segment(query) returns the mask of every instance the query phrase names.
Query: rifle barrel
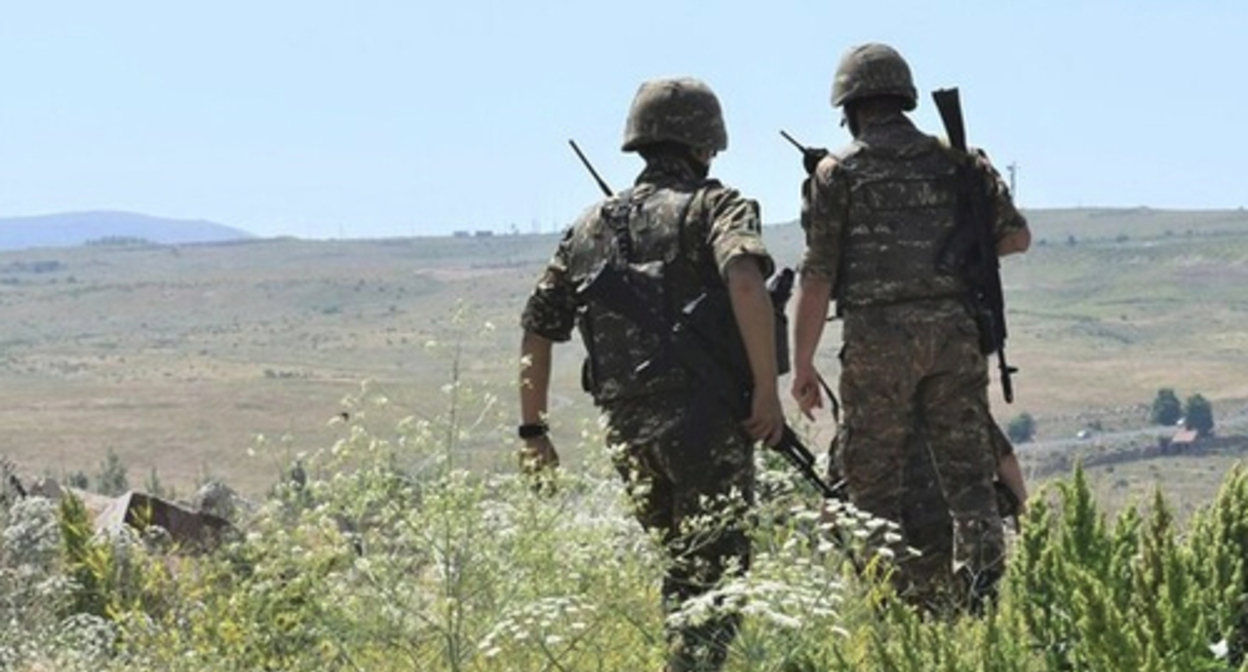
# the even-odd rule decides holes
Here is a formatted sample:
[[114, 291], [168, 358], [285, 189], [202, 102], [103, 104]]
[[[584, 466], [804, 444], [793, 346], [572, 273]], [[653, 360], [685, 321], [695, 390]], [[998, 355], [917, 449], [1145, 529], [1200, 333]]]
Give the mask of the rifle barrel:
[[570, 139], [568, 141], [571, 147], [577, 156], [596, 182], [602, 192], [608, 197], [613, 196], [613, 191], [601, 177], [592, 165], [574, 140]]

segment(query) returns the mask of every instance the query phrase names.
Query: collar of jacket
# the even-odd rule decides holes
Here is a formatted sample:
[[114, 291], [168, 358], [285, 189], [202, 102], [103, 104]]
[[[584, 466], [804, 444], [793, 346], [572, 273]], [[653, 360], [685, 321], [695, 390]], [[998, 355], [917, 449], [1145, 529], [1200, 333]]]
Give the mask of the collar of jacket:
[[636, 179], [635, 185], [649, 184], [659, 187], [683, 186], [696, 185], [703, 181], [706, 177], [705, 170], [700, 171], [693, 160], [673, 155], [661, 155], [652, 158], [648, 161], [646, 166]]
[[866, 120], [859, 133], [859, 138], [870, 136], [888, 136], [900, 133], [904, 134], [914, 132], [917, 128], [909, 117], [900, 111]]

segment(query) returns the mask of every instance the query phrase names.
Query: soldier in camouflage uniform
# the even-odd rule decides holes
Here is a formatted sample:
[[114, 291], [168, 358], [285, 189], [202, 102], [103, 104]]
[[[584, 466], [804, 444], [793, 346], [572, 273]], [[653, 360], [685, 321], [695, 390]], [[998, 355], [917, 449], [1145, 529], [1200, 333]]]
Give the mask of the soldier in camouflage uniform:
[[[728, 144], [718, 99], [704, 83], [693, 79], [662, 79], [642, 83], [626, 122], [623, 151], [639, 153], [646, 162], [633, 187], [589, 208], [565, 234], [523, 311], [521, 398], [523, 458], [527, 470], [557, 464], [558, 457], [546, 433], [545, 419], [553, 343], [567, 341], [576, 326], [588, 351], [582, 382], [608, 420], [608, 439], [642, 525], [661, 536], [670, 562], [661, 590], [668, 613], [716, 584], [726, 573], [746, 570], [751, 552], [739, 515], [753, 500], [754, 474], [752, 454], [754, 440], [777, 443], [784, 423], [777, 387], [773, 308], [764, 281], [774, 265], [761, 240], [759, 205], [707, 176], [711, 159]], [[680, 308], [712, 288], [727, 290], [735, 323], [744, 343], [753, 380], [751, 416], [743, 423], [699, 393], [693, 373], [672, 360], [660, 337], [592, 297], [591, 284], [605, 264], [628, 269], [638, 277], [653, 279], [645, 307], [670, 325]], [[696, 627], [669, 626], [669, 671], [720, 670], [739, 619], [728, 614]], [[709, 514], [718, 518], [716, 529], [692, 529], [686, 523]]]
[[[918, 104], [908, 64], [887, 45], [869, 44], [850, 49], [839, 64], [832, 92], [833, 107], [841, 107], [854, 140], [847, 148], [821, 159], [803, 186], [802, 222], [807, 240], [795, 320], [793, 395], [804, 413], [822, 405], [813, 361], [832, 298], [844, 320], [840, 392], [845, 414], [839, 461], [852, 501], [875, 516], [901, 522], [908, 441], [922, 427], [952, 523], [952, 575], [959, 578], [953, 589], [961, 601], [976, 600], [1003, 572], [1004, 542], [992, 484], [996, 465], [991, 444], [987, 363], [979, 345], [978, 327], [967, 304], [969, 292], [960, 276], [937, 270], [937, 255], [955, 227], [958, 165], [970, 161], [989, 200], [999, 255], [1025, 251], [1031, 240], [1025, 221], [1013, 205], [1005, 185], [982, 152], [963, 154], [917, 129], [905, 114]], [[934, 579], [903, 563], [895, 576], [899, 589], [920, 601]]]

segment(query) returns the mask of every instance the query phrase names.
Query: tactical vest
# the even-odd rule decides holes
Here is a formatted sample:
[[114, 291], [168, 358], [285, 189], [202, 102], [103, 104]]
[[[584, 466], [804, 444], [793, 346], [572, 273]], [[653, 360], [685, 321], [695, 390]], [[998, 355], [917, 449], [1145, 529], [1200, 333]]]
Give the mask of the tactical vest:
[[[702, 293], [708, 282], [721, 282], [712, 261], [700, 252], [695, 222], [687, 222], [689, 212], [701, 189], [681, 191], [644, 185], [607, 200], [590, 226], [595, 229], [591, 233], [595, 270], [589, 273], [586, 286], [611, 273], [609, 281], [624, 289], [616, 295], [627, 295], [630, 316], [604, 305], [605, 301], [586, 300], [578, 314], [577, 325], [589, 355], [582, 374], [583, 387], [592, 394], [597, 404], [628, 398], [687, 390], [692, 382], [689, 372], [663, 356], [666, 350], [663, 334], [670, 333], [681, 309]], [[661, 325], [660, 333], [638, 326], [639, 314], [649, 325]], [[583, 294], [595, 295], [582, 287]]]
[[916, 132], [914, 142], [889, 147], [855, 142], [839, 162], [849, 180], [849, 203], [836, 296], [839, 308], [848, 309], [922, 301], [930, 299], [960, 297], [967, 291], [959, 277], [937, 270], [937, 254], [955, 229], [958, 193], [955, 160], [936, 139]]

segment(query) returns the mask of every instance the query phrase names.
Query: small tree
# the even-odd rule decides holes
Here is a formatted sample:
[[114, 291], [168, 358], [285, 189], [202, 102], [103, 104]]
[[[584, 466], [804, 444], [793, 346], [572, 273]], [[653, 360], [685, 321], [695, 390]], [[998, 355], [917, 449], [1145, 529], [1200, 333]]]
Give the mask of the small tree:
[[1195, 394], [1187, 399], [1184, 426], [1190, 430], [1196, 430], [1199, 436], [1203, 437], [1211, 435], [1214, 425], [1212, 407], [1209, 401], [1199, 394]]
[[1154, 424], [1163, 425], [1175, 425], [1183, 416], [1182, 406], [1173, 388], [1160, 388], [1152, 404], [1150, 419]]
[[1011, 441], [1015, 443], [1026, 443], [1033, 439], [1035, 431], [1035, 419], [1028, 413], [1024, 412], [1010, 421], [1007, 428], [1007, 434]]

